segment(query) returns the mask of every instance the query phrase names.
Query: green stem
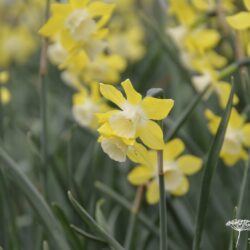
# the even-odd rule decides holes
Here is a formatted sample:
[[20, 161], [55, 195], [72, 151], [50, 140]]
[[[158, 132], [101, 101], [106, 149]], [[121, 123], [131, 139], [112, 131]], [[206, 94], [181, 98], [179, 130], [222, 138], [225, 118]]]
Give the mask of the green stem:
[[137, 216], [140, 208], [143, 192], [143, 186], [139, 186], [137, 190], [134, 202], [133, 207], [131, 211], [131, 213], [128, 227], [125, 242], [125, 248], [126, 250], [130, 250], [132, 245], [134, 236], [135, 228], [137, 220]]
[[242, 183], [240, 190], [240, 194], [237, 208], [236, 217], [238, 219], [240, 219], [243, 214], [243, 205], [244, 199], [246, 196], [248, 185], [248, 180], [249, 168], [249, 164], [246, 160], [245, 166]]
[[163, 162], [163, 152], [164, 151], [160, 150], [157, 152], [158, 162], [158, 174], [160, 190], [160, 205], [159, 209], [160, 219], [160, 250], [167, 250], [167, 236], [166, 217], [166, 206], [165, 187], [164, 181]]
[[[41, 143], [42, 168], [42, 180], [45, 197], [48, 198], [47, 172], [48, 166], [48, 146], [47, 125], [47, 86], [46, 79], [48, 63], [47, 62], [47, 56], [48, 40], [44, 38], [42, 40], [42, 44], [40, 57], [39, 74], [39, 85], [41, 89], [40, 98], [41, 120], [42, 124]], [[45, 13], [45, 23], [49, 17], [50, 0], [46, 0]]]

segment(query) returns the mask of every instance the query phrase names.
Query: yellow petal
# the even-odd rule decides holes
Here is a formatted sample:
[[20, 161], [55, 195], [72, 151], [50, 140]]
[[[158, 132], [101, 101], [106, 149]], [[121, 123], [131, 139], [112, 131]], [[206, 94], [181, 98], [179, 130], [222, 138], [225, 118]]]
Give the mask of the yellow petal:
[[200, 170], [200, 169], [202, 165], [202, 160], [200, 158], [190, 155], [184, 155], [186, 156], [181, 156], [177, 161], [178, 166], [182, 171], [183, 173], [187, 175], [191, 175], [195, 173]]
[[235, 29], [239, 30], [243, 30], [249, 28], [250, 26], [250, 13], [248, 12], [241, 12], [231, 16], [227, 17], [226, 19], [230, 26], [231, 26]]
[[176, 189], [172, 191], [171, 190], [171, 194], [178, 196], [179, 196], [183, 195], [187, 193], [189, 189], [189, 182], [186, 176], [184, 176], [183, 175], [182, 180], [180, 184], [177, 189]]
[[163, 133], [160, 127], [157, 123], [154, 122], [149, 120], [143, 127], [139, 128], [138, 134], [143, 143], [147, 146], [152, 149], [159, 150], [163, 148], [164, 147], [163, 134]]
[[78, 105], [83, 104], [87, 96], [87, 92], [86, 89], [81, 89], [81, 92], [79, 92], [73, 95], [73, 105]]
[[136, 185], [142, 185], [148, 182], [154, 175], [154, 171], [152, 171], [152, 169], [146, 166], [142, 165], [136, 167], [131, 170], [128, 176], [128, 180], [131, 184]]
[[62, 27], [63, 17], [54, 17], [56, 18], [51, 17], [42, 27], [38, 32], [40, 35], [48, 37], [53, 37]]
[[238, 161], [241, 159], [246, 160], [248, 159], [248, 155], [246, 151], [242, 149], [238, 154], [233, 154], [225, 153], [221, 155], [221, 157], [226, 165], [230, 167], [234, 166], [237, 162]]
[[128, 79], [124, 81], [121, 84], [126, 94], [128, 102], [132, 104], [138, 104], [141, 100], [142, 98], [140, 94], [134, 89], [132, 84], [130, 80]]
[[115, 4], [109, 4], [105, 3], [98, 1], [100, 2], [94, 2], [90, 4], [89, 4], [88, 8], [88, 12], [94, 17], [99, 16], [110, 16], [112, 13], [115, 7]]
[[117, 112], [117, 110], [112, 110], [110, 111], [109, 111], [105, 113], [97, 113], [95, 114], [97, 118], [99, 123], [101, 124], [107, 122], [108, 122], [109, 118]]
[[11, 95], [8, 89], [4, 88], [1, 88], [0, 92], [1, 96], [0, 101], [1, 99], [2, 104], [6, 104], [9, 103], [10, 99], [11, 99]]
[[244, 118], [240, 115], [236, 109], [236, 108], [233, 107], [231, 112], [229, 122], [229, 126], [233, 128], [241, 128], [244, 123]]
[[117, 111], [115, 114], [110, 117], [109, 121], [110, 125], [116, 134], [121, 137], [130, 138], [134, 138], [136, 134], [136, 123], [135, 123], [130, 119], [126, 117], [123, 113], [123, 111]]
[[115, 104], [119, 107], [121, 107], [121, 105], [125, 103], [126, 100], [125, 99], [121, 93], [115, 87], [111, 85], [105, 84], [100, 83], [100, 91], [103, 96], [107, 99], [114, 103]]
[[159, 191], [159, 187], [158, 182], [156, 179], [152, 181], [149, 185], [147, 189], [146, 195], [146, 199], [149, 204], [154, 204], [158, 203], [158, 202], [160, 198]]
[[109, 124], [110, 123], [105, 122], [107, 123], [105, 123], [96, 130], [102, 135], [107, 136], [105, 137], [113, 136], [114, 134], [113, 130], [112, 129]]
[[[220, 106], [223, 108], [225, 108], [228, 100], [228, 98], [230, 94], [231, 89], [231, 85], [229, 83], [220, 81], [217, 85], [216, 83], [216, 92], [218, 93]], [[233, 98], [233, 104], [236, 105], [239, 101], [238, 96], [235, 94]]]
[[217, 130], [220, 123], [221, 118], [220, 117], [215, 115], [212, 111], [207, 109], [205, 112], [205, 115], [208, 120], [209, 120], [209, 124], [208, 125], [209, 129], [212, 134], [215, 134]]
[[101, 141], [101, 146], [104, 152], [112, 159], [119, 162], [125, 162], [126, 160], [126, 155], [128, 147], [127, 145], [122, 142], [123, 141], [118, 138], [103, 138]]
[[175, 102], [171, 99], [160, 99], [151, 97], [147, 97], [143, 99], [142, 104], [143, 109], [145, 113], [149, 119], [157, 120], [161, 120], [165, 118], [169, 113], [173, 107], [174, 103]]
[[247, 51], [246, 49], [248, 57], [250, 57], [250, 42], [248, 42], [247, 47]]
[[3, 71], [1, 72], [0, 73], [0, 84], [5, 83], [9, 80], [9, 73], [7, 71]]
[[246, 8], [246, 9], [250, 11], [250, 0], [243, 0], [244, 4]]
[[184, 143], [180, 139], [176, 138], [177, 139], [174, 139], [165, 144], [163, 151], [164, 160], [167, 161], [172, 161], [174, 160], [184, 151], [185, 147]]
[[249, 123], [245, 125], [244, 126], [242, 131], [243, 133], [243, 142], [246, 147], [250, 147], [250, 123]]
[[130, 160], [136, 163], [147, 164], [148, 164], [149, 160], [149, 153], [145, 147], [141, 144], [139, 143], [135, 143], [133, 147], [130, 148], [127, 155]]

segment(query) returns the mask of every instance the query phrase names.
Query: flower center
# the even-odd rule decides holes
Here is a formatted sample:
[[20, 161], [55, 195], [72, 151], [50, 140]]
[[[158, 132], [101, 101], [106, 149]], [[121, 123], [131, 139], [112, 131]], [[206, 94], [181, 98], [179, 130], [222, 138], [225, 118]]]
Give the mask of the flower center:
[[74, 11], [66, 18], [65, 25], [66, 27], [70, 32], [74, 40], [79, 41], [83, 41], [88, 39], [90, 35], [94, 33], [96, 30], [96, 24], [94, 20], [90, 17], [88, 12], [85, 10], [78, 9]]

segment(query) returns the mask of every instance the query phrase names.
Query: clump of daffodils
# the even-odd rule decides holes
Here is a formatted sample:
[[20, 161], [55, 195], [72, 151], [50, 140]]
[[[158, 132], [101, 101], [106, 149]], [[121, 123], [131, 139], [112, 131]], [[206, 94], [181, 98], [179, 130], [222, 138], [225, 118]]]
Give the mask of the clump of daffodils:
[[[172, 18], [170, 24], [167, 28], [167, 34], [170, 36], [177, 46], [182, 64], [193, 74], [192, 81], [195, 88], [198, 92], [202, 92], [208, 85], [210, 90], [205, 97], [207, 98], [214, 92], [218, 97], [220, 106], [224, 108], [230, 92], [230, 85], [227, 81], [222, 81], [218, 78], [219, 73], [218, 71], [226, 66], [228, 59], [218, 48], [220, 48], [219, 44], [223, 44], [223, 39], [220, 30], [226, 21], [222, 19], [220, 11], [223, 11], [223, 15], [230, 13], [234, 10], [234, 5], [232, 0], [218, 2], [214, 1], [208, 1], [196, 0], [192, 1], [183, 0], [172, 1], [170, 2], [169, 14]], [[237, 98], [235, 95], [234, 103], [237, 104]], [[214, 12], [215, 16], [210, 14]]]
[[[118, 82], [121, 74], [125, 69], [128, 62], [134, 62], [138, 60], [143, 56], [145, 51], [143, 43], [144, 33], [135, 11], [133, 1], [88, 1], [71, 0], [65, 3], [56, 3], [51, 5], [51, 16], [40, 30], [39, 33], [49, 39], [48, 56], [51, 62], [56, 65], [62, 72], [61, 76], [64, 82], [75, 89], [76, 93], [73, 97], [73, 115], [77, 123], [83, 126], [93, 129], [96, 127], [95, 112], [103, 112], [103, 105], [100, 105], [101, 101], [92, 97], [91, 93], [98, 82], [107, 82], [114, 84]], [[88, 112], [85, 116], [83, 111]]]
[[161, 121], [166, 118], [172, 109], [174, 104], [173, 99], [161, 99], [149, 96], [142, 98], [141, 94], [134, 89], [130, 80], [126, 80], [120, 84], [125, 92], [126, 97], [116, 88], [111, 85], [100, 84], [100, 93], [108, 100], [116, 106], [105, 113], [97, 114], [100, 126], [98, 129], [100, 135], [99, 141], [104, 152], [112, 159], [121, 162], [125, 161], [127, 157], [133, 162], [137, 164], [131, 171], [128, 176], [129, 182], [134, 185], [143, 185], [147, 187], [147, 191], [146, 196], [148, 203], [153, 204], [159, 202], [159, 189], [157, 167], [157, 150], [163, 150], [163, 170], [165, 181], [165, 190], [174, 195], [184, 195], [189, 190], [189, 182], [186, 176], [196, 173], [201, 167], [202, 161], [200, 158], [190, 155], [182, 155], [186, 145], [179, 139], [175, 139], [165, 144], [164, 141], [162, 128], [158, 125], [157, 121]]
[[[250, 148], [250, 123], [246, 123], [246, 118], [244, 115], [240, 115], [237, 110], [233, 107], [230, 117], [223, 144], [222, 149], [220, 155], [222, 159], [227, 166], [233, 166], [240, 160], [248, 160], [248, 155], [246, 148]], [[218, 128], [221, 118], [213, 113], [212, 111], [208, 110], [205, 113], [205, 114], [209, 122], [209, 129], [212, 134], [215, 134]]]

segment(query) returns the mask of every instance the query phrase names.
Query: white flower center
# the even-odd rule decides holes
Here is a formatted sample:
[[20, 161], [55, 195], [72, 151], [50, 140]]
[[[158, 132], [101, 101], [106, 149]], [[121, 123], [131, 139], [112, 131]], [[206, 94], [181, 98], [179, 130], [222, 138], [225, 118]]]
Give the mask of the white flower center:
[[168, 191], [172, 191], [176, 189], [180, 185], [182, 178], [182, 173], [180, 169], [178, 167], [175, 161], [164, 161], [164, 165], [163, 165], [165, 184], [165, 189]]
[[110, 158], [114, 160], [119, 162], [123, 162], [126, 161], [126, 156], [128, 148], [129, 147], [120, 140], [121, 139], [115, 138], [104, 138], [101, 142], [101, 146], [104, 152], [109, 155]]
[[127, 102], [125, 102], [122, 106], [122, 111], [119, 111], [111, 117], [109, 121], [112, 128], [118, 136], [129, 138], [134, 138], [136, 134], [138, 127], [142, 126], [146, 123], [147, 119], [146, 115], [142, 109], [139, 105], [133, 105]]
[[85, 10], [77, 9], [70, 14], [65, 21], [65, 25], [66, 27], [70, 32], [74, 40], [79, 41], [83, 41], [88, 39], [91, 34], [93, 34], [96, 30], [96, 24], [94, 20], [90, 17], [88, 12]]
[[234, 129], [230, 127], [229, 126], [226, 132], [225, 139], [223, 146], [223, 150], [230, 154], [238, 154], [241, 150], [241, 143], [243, 139], [244, 139], [242, 134], [240, 130], [238, 129]]
[[97, 113], [99, 110], [99, 106], [90, 99], [88, 97], [83, 104], [73, 106], [73, 115], [76, 121], [82, 126], [86, 126], [88, 127], [92, 125], [96, 120], [95, 113]]

